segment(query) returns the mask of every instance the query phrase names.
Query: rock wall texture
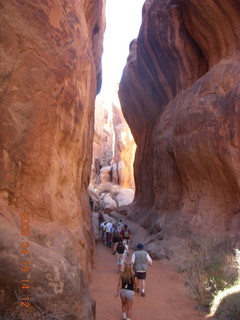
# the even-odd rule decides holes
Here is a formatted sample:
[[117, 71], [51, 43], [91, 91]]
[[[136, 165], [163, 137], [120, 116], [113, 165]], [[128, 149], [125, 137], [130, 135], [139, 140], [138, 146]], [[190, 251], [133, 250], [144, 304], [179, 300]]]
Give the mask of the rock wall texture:
[[[56, 318], [73, 319], [94, 319], [94, 304], [88, 289], [88, 283], [93, 262], [94, 242], [92, 235], [87, 187], [89, 183], [92, 149], [94, 114], [94, 99], [101, 86], [101, 65], [102, 41], [105, 24], [103, 13], [105, 4], [103, 0], [94, 1], [52, 0], [37, 1], [23, 0], [0, 1], [0, 18], [1, 22], [0, 39], [1, 43], [0, 76], [0, 186], [1, 272], [0, 276], [1, 290], [1, 312], [16, 319], [40, 319], [40, 315], [54, 314]], [[29, 215], [25, 223], [30, 223], [31, 230], [30, 235], [21, 235], [21, 214]], [[29, 294], [31, 299], [30, 307], [21, 307], [21, 296], [25, 293]], [[26, 258], [32, 268], [28, 273], [20, 270]], [[22, 241], [30, 244], [29, 253], [21, 254]], [[30, 280], [30, 289], [21, 289], [21, 281], [26, 278]]]
[[95, 104], [96, 108], [95, 115], [94, 138], [93, 143], [93, 157], [92, 162], [91, 183], [94, 187], [101, 183], [110, 182], [117, 184], [124, 188], [135, 189], [133, 167], [136, 145], [130, 130], [122, 113], [119, 100], [116, 93], [113, 94], [111, 99], [103, 99], [97, 98]]
[[240, 113], [240, 89], [239, 85], [240, 75], [240, 1], [214, 0], [147, 0], [143, 8], [143, 20], [139, 36], [130, 46], [130, 52], [120, 85], [119, 95], [124, 115], [134, 136], [137, 146], [135, 165], [136, 190], [134, 203], [129, 210], [133, 219], [139, 219], [148, 227], [163, 230], [170, 226], [175, 226], [176, 230], [183, 230], [196, 233], [215, 235], [220, 232], [238, 232], [240, 225]]
[[127, 124], [122, 112], [119, 100], [116, 96], [112, 103], [113, 121], [113, 127], [115, 135], [114, 154], [114, 165], [113, 172], [116, 172], [116, 181], [121, 187], [135, 190], [134, 176], [134, 172], [133, 167], [135, 157], [136, 149], [136, 145], [129, 127]]

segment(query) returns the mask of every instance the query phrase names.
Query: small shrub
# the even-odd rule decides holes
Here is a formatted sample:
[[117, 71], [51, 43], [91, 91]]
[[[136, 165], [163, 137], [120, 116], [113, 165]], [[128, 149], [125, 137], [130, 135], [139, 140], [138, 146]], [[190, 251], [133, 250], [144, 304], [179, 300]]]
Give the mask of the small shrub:
[[115, 199], [115, 198], [119, 193], [119, 186], [117, 185], [112, 184], [114, 183], [108, 182], [103, 182], [105, 183], [101, 183], [97, 188], [97, 191], [99, 195], [107, 193], [110, 193], [112, 198]]
[[212, 319], [217, 320], [240, 320], [240, 285], [238, 284], [218, 292], [214, 298], [214, 299], [211, 306], [211, 314], [215, 314], [214, 315]]
[[239, 265], [235, 254], [233, 248], [237, 246], [237, 244], [231, 241], [216, 240], [206, 240], [191, 243], [187, 257], [179, 257], [181, 268], [186, 284], [189, 288], [193, 296], [198, 302], [200, 310], [209, 311], [211, 302], [214, 296], [221, 291], [232, 286], [238, 280], [239, 274]]

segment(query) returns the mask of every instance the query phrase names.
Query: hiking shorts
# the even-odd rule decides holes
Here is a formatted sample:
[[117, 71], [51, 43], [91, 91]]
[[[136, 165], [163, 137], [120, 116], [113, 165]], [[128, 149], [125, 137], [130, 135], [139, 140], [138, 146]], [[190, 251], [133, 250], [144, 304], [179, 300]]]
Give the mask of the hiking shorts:
[[146, 272], [135, 272], [135, 275], [137, 279], [144, 280], [146, 279]]
[[117, 265], [124, 265], [125, 259], [126, 259], [126, 255], [125, 252], [121, 254], [120, 255], [117, 251]]
[[134, 298], [134, 291], [132, 290], [125, 289], [121, 289], [120, 292], [120, 296], [122, 300], [127, 300], [132, 301]]

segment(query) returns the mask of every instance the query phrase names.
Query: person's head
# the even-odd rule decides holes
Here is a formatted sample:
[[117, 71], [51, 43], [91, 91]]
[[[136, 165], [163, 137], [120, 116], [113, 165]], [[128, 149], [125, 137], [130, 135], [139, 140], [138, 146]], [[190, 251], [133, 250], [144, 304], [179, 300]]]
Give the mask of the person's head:
[[125, 229], [129, 227], [128, 226], [126, 223], [124, 226]]
[[133, 274], [132, 269], [132, 268], [131, 264], [126, 264], [124, 268], [124, 270], [122, 276], [122, 280], [125, 282], [130, 282]]
[[137, 246], [137, 250], [143, 250], [144, 249], [144, 245], [142, 243], [138, 243]]

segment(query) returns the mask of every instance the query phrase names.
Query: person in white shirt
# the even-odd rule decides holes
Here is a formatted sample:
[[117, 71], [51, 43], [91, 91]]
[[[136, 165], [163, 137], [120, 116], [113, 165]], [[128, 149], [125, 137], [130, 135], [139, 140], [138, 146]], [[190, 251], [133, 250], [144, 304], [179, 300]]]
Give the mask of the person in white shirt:
[[134, 252], [131, 258], [131, 263], [133, 267], [133, 269], [135, 273], [135, 283], [136, 291], [137, 291], [141, 290], [141, 294], [144, 298], [145, 294], [145, 284], [146, 274], [148, 267], [152, 265], [152, 260], [148, 253], [144, 250], [144, 247], [142, 243], [138, 243], [137, 247], [137, 251]]
[[112, 221], [110, 220], [106, 225], [105, 229], [106, 235], [106, 245], [109, 247], [111, 247], [111, 236], [110, 238], [112, 226]]

